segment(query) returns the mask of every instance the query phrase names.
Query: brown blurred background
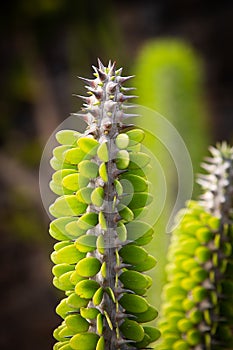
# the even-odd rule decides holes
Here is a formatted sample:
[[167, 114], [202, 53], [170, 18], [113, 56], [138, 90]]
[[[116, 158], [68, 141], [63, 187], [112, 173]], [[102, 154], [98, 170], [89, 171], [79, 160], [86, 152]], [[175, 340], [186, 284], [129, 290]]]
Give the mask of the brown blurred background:
[[48, 235], [48, 217], [42, 206], [38, 186], [38, 172], [41, 153], [48, 137], [55, 128], [72, 112], [79, 110], [81, 102], [72, 97], [72, 93], [83, 93], [82, 83], [76, 79], [77, 75], [91, 77], [91, 64], [96, 64], [96, 57], [100, 57], [106, 64], [109, 58], [117, 61], [118, 67], [123, 66], [125, 74], [133, 74], [132, 68], [140, 50], [146, 40], [154, 38], [172, 37], [184, 39], [196, 50], [204, 62], [204, 76], [205, 95], [210, 117], [210, 125], [213, 142], [221, 140], [233, 141], [233, 48], [233, 4], [231, 0], [214, 1], [190, 0], [119, 1], [37, 0], [9, 0], [1, 3], [0, 39], [1, 57], [0, 148], [0, 162], [1, 166], [0, 181], [1, 188], [0, 207], [1, 232], [0, 257], [0, 308], [1, 312], [0, 329], [0, 349], [48, 350], [52, 348], [53, 341], [51, 333], [60, 320], [53, 311], [61, 295], [52, 285], [51, 264], [49, 257], [54, 242]]

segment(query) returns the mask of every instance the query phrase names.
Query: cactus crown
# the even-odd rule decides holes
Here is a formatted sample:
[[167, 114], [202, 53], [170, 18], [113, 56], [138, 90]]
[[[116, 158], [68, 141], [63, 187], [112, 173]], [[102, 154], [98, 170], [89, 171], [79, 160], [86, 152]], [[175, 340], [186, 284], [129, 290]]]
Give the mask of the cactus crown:
[[143, 297], [151, 284], [151, 278], [143, 272], [155, 267], [156, 261], [142, 246], [152, 240], [153, 228], [145, 222], [136, 219], [152, 199], [148, 191], [148, 182], [146, 178], [146, 169], [150, 159], [147, 154], [140, 151], [142, 141], [144, 137], [144, 131], [123, 123], [130, 114], [124, 113], [129, 106], [125, 102], [133, 97], [125, 94], [130, 89], [122, 86], [130, 77], [121, 77], [122, 69], [116, 70], [115, 63], [109, 63], [107, 68], [99, 61], [99, 68], [93, 67], [95, 80], [80, 78], [87, 84], [88, 96], [79, 96], [85, 101], [82, 112], [76, 114], [83, 118], [88, 126], [83, 135], [74, 130], [63, 130], [57, 133], [56, 138], [61, 145], [54, 149], [51, 165], [56, 170], [49, 186], [59, 196], [50, 207], [50, 212], [56, 219], [50, 224], [50, 234], [60, 242], [55, 244], [51, 258], [55, 265], [53, 269], [55, 286], [65, 291], [67, 297], [58, 305], [57, 312], [64, 320], [54, 333], [57, 342], [53, 350], [106, 350], [143, 349], [159, 337], [159, 331], [153, 327], [140, 325], [156, 318], [157, 312]]
[[168, 276], [168, 283], [164, 290], [163, 317], [161, 321], [161, 330], [164, 337], [161, 349], [188, 350], [216, 350], [233, 348], [233, 336], [232, 331], [233, 321], [233, 284], [232, 280], [233, 270], [232, 257], [233, 232], [232, 221], [233, 165], [233, 150], [224, 143], [216, 148], [211, 147], [212, 158], [206, 158], [206, 162], [202, 166], [209, 174], [199, 176], [198, 181], [202, 186], [204, 192], [199, 203], [194, 201], [189, 203], [186, 213], [178, 227], [174, 233], [169, 253], [169, 264], [167, 268]]
[[226, 143], [221, 143], [223, 144], [218, 144], [216, 148], [212, 147], [209, 148], [212, 155], [212, 157], [206, 158], [206, 162], [202, 163], [202, 167], [209, 173], [204, 175], [199, 175], [197, 181], [202, 187], [204, 192], [201, 197], [200, 204], [209, 212], [215, 216], [221, 218], [223, 224], [227, 224], [232, 219], [233, 197], [233, 148], [229, 147]]

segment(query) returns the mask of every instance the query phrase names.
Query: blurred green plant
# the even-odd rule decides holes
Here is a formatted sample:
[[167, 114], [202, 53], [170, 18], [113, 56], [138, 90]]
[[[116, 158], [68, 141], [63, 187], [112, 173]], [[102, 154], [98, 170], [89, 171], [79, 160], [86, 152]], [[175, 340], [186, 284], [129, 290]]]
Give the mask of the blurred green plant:
[[178, 213], [178, 220], [182, 215], [182, 220], [173, 234], [168, 256], [167, 275], [168, 282], [165, 286], [162, 309], [162, 318], [160, 322], [160, 328], [162, 332], [162, 342], [158, 348], [165, 350], [186, 350], [197, 349], [216, 350], [233, 348], [233, 243], [232, 201], [233, 187], [233, 149], [223, 143], [216, 148], [210, 147], [212, 157], [207, 158], [207, 162], [202, 165], [208, 174], [200, 175], [198, 181], [201, 185], [204, 193], [200, 197], [200, 201], [190, 201], [186, 209]]
[[199, 165], [206, 148], [210, 142], [211, 127], [208, 123], [208, 117], [205, 102], [204, 85], [204, 74], [201, 60], [192, 48], [185, 42], [175, 39], [162, 39], [152, 41], [143, 46], [137, 58], [134, 69], [136, 77], [135, 84], [139, 96], [138, 103], [157, 111], [170, 121], [177, 129], [180, 134], [183, 138], [190, 153], [195, 174], [199, 171]]
[[[203, 85], [204, 77], [202, 64], [200, 59], [191, 47], [186, 43], [180, 40], [167, 38], [154, 40], [147, 42], [141, 49], [134, 65], [135, 81], [135, 86], [137, 90], [139, 104], [150, 108], [157, 111], [173, 124], [184, 140], [190, 154], [195, 173], [199, 171], [199, 164], [206, 148], [210, 141], [211, 125], [207, 125], [208, 121]], [[164, 210], [158, 221], [154, 226], [155, 232], [159, 232], [158, 238], [155, 244], [150, 245], [150, 252], [155, 251], [158, 257], [159, 265], [154, 273], [154, 277], [157, 282], [156, 288], [152, 288], [150, 294], [150, 298], [155, 298], [156, 302], [160, 300], [162, 286], [165, 281], [164, 269], [166, 261], [166, 253], [170, 237], [168, 234], [160, 234], [165, 233], [172, 206], [176, 197], [178, 183], [176, 169], [169, 153], [165, 145], [162, 145], [160, 141], [151, 137], [148, 132], [146, 139], [147, 139], [147, 145], [155, 154], [159, 155], [159, 160], [164, 172], [166, 178], [167, 188], [167, 197]], [[164, 135], [159, 135], [163, 139], [165, 134], [170, 140], [176, 147], [176, 140], [172, 140], [173, 135], [166, 135], [168, 130], [164, 130]], [[150, 120], [145, 118], [144, 123], [145, 129], [150, 130]], [[194, 187], [194, 194], [197, 193], [198, 187]]]

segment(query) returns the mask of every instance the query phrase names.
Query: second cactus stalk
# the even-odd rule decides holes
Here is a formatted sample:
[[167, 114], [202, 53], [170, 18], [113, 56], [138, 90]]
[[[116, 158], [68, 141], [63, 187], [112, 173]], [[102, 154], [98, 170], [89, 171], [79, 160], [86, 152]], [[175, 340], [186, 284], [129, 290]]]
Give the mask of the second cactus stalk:
[[198, 181], [201, 185], [204, 192], [199, 202], [190, 202], [184, 215], [173, 236], [169, 253], [169, 263], [167, 267], [168, 282], [164, 290], [163, 316], [160, 325], [163, 339], [159, 349], [164, 350], [220, 350], [233, 349], [233, 253], [232, 249], [233, 243], [233, 224], [232, 219], [233, 197], [233, 149], [224, 143], [216, 148], [210, 148], [212, 154], [202, 166], [208, 173], [204, 175], [200, 175]]

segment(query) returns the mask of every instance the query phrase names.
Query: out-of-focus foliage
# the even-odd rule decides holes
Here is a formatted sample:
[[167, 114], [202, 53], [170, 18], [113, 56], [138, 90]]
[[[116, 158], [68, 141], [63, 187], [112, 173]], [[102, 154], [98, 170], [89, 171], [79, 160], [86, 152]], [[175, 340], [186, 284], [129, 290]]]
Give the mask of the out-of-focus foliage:
[[186, 43], [177, 39], [160, 39], [146, 43], [142, 48], [137, 59], [135, 72], [136, 76], [135, 83], [139, 97], [138, 102], [142, 105], [146, 106], [155, 110], [164, 116], [175, 126], [187, 145], [193, 164], [194, 172], [197, 172], [199, 164], [206, 148], [209, 143], [211, 129], [208, 124], [208, 119], [205, 100], [204, 85], [204, 73], [201, 61], [193, 49]]
[[[148, 107], [157, 111], [173, 124], [183, 139], [189, 151], [193, 165], [194, 171], [197, 172], [204, 152], [209, 142], [210, 129], [207, 125], [207, 112], [204, 99], [203, 80], [203, 68], [199, 58], [189, 45], [181, 40], [171, 39], [161, 39], [147, 42], [141, 49], [135, 63], [135, 85], [137, 89], [138, 100], [139, 104]], [[167, 135], [168, 130], [163, 130], [164, 135], [155, 135], [157, 138], [152, 138], [148, 132], [147, 137], [147, 146], [152, 149], [154, 154], [158, 156], [161, 165], [165, 174], [168, 191], [164, 210], [161, 216], [155, 225], [155, 232], [157, 232], [157, 238], [155, 243], [149, 248], [157, 253], [159, 263], [157, 269], [153, 273], [157, 283], [156, 288], [151, 292], [151, 297], [160, 300], [162, 286], [165, 281], [164, 267], [166, 262], [165, 258], [170, 236], [165, 233], [167, 224], [176, 195], [177, 186], [182, 186], [177, 178], [177, 172], [171, 156], [166, 148], [167, 145], [162, 145], [158, 138], [167, 136], [172, 139], [173, 135]], [[144, 124], [146, 130], [151, 131], [150, 121], [145, 119]], [[172, 140], [175, 148], [176, 139]]]

